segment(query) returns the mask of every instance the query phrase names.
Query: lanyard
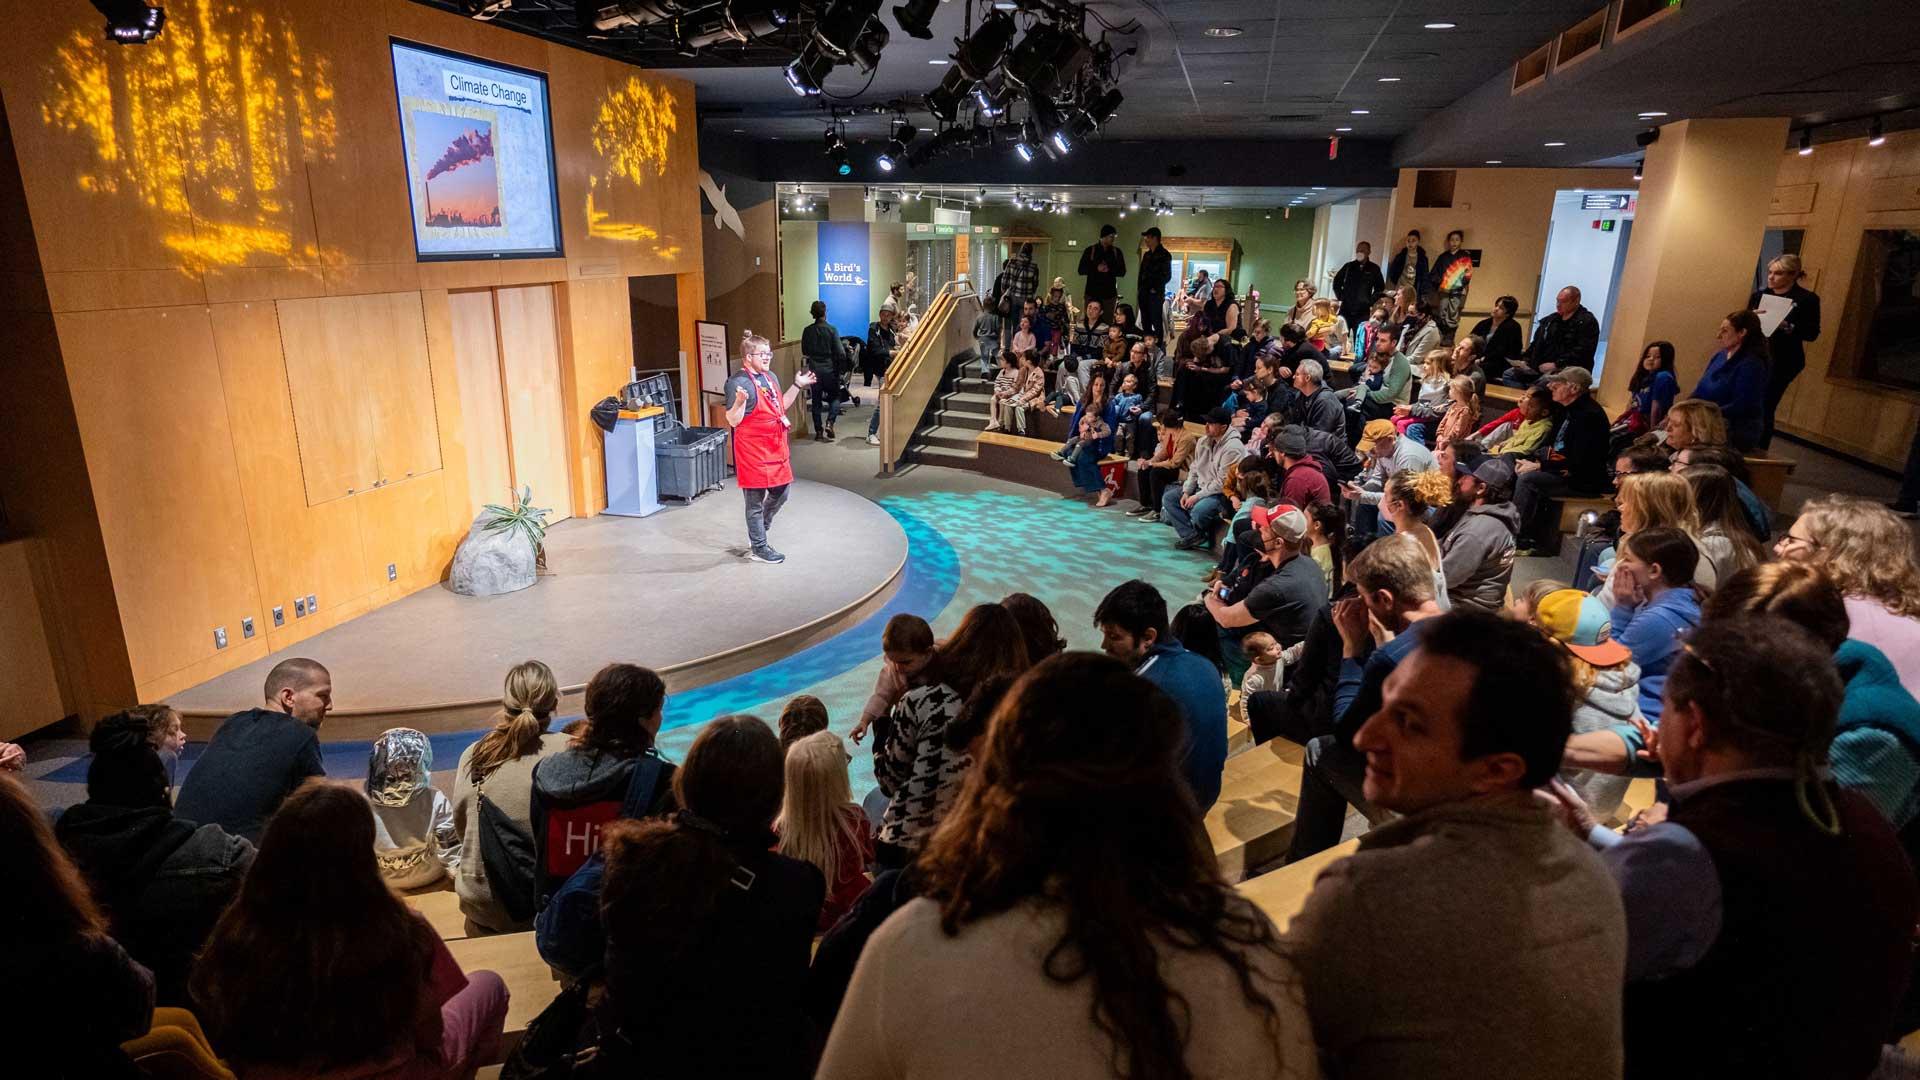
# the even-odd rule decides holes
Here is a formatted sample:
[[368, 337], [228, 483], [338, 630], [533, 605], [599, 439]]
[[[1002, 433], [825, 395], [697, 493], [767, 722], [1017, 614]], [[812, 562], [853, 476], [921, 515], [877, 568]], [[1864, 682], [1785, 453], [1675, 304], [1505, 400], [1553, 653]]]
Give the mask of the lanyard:
[[778, 400], [778, 396], [769, 384], [773, 378], [767, 374], [750, 374], [750, 378], [753, 382], [759, 394], [783, 428], [791, 427], [791, 420], [786, 415]]

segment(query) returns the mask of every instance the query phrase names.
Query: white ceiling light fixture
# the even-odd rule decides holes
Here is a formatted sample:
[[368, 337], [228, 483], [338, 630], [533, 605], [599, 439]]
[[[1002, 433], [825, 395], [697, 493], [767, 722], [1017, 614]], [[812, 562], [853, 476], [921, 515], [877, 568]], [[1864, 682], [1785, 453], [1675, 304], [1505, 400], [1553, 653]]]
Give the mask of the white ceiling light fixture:
[[929, 65], [940, 66], [945, 66], [949, 64], [950, 60], [946, 58], [935, 58], [927, 61]]
[[1565, 141], [1550, 141], [1543, 143], [1543, 146], [1550, 148], [1558, 148], [1566, 146]]
[[1439, 31], [1450, 30], [1456, 28], [1457, 23], [1445, 21], [1426, 22], [1423, 26], [1423, 29]]
[[1378, 82], [1383, 83], [1396, 83], [1402, 81], [1400, 77], [1384, 76], [1377, 79]]
[[[1209, 26], [1203, 30], [1204, 36], [1215, 38], [1231, 38], [1239, 36], [1245, 32], [1238, 26]], [[1014, 6], [1009, 3], [1008, 7]]]
[[1637, 114], [1638, 119], [1649, 119], [1662, 118], [1670, 115], [1665, 111], [1644, 111]]
[[1312, 190], [1317, 191], [1322, 191], [1327, 190], [1325, 186], [1320, 185], [1312, 186]]
[[1361, 116], [1370, 115], [1370, 110], [1362, 108], [1350, 109], [1351, 115]]
[[1503, 163], [1501, 159], [1487, 159], [1484, 164], [1491, 165], [1499, 165]]
[[1335, 128], [1335, 132], [1344, 133], [1350, 132], [1354, 130], [1351, 126], [1343, 126]]

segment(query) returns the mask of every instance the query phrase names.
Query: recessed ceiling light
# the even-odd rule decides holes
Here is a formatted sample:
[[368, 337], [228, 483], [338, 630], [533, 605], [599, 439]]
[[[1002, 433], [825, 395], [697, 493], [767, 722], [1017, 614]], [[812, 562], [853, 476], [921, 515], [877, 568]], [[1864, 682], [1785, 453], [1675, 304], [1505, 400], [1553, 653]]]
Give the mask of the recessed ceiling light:
[[1563, 147], [1567, 144], [1562, 141], [1549, 141], [1542, 144], [1546, 147], [1553, 148]]
[[1383, 83], [1396, 83], [1402, 80], [1400, 77], [1381, 77], [1376, 81]]
[[1357, 116], [1370, 114], [1370, 110], [1366, 109], [1360, 109], [1356, 108], [1351, 110], [1351, 114]]
[[[1203, 34], [1208, 37], [1219, 38], [1230, 38], [1239, 36], [1244, 32], [1242, 28], [1233, 26], [1211, 26], [1204, 29]], [[1006, 7], [1010, 8], [1015, 6], [1007, 3]]]
[[732, 133], [744, 133], [744, 129], [737, 128], [732, 129]]
[[1313, 186], [1311, 190], [1320, 191], [1326, 190], [1325, 186]]
[[1231, 79], [1222, 79], [1222, 85], [1230, 86], [1235, 85], [1235, 81]]
[[950, 63], [949, 59], [945, 58], [936, 58], [928, 60], [928, 64], [938, 66], [944, 66]]
[[1491, 165], [1497, 165], [1502, 164], [1502, 159], [1487, 159], [1484, 164]]
[[1644, 111], [1637, 114], [1638, 118], [1643, 119], [1649, 119], [1665, 117], [1669, 115], [1666, 111]]
[[1344, 126], [1342, 127], [1337, 127], [1334, 131], [1343, 133], [1350, 132], [1354, 129], [1349, 126]]
[[1430, 30], [1449, 30], [1455, 28], [1456, 24], [1452, 22], [1437, 21], [1425, 23], [1424, 28]]

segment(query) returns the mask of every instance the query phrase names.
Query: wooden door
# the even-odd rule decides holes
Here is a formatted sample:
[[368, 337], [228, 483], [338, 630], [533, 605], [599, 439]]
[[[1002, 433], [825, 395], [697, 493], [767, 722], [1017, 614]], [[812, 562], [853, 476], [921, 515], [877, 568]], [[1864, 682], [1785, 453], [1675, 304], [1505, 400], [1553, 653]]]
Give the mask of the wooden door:
[[469, 520], [485, 504], [502, 502], [513, 484], [502, 383], [498, 334], [492, 290], [449, 293], [449, 304], [468, 481], [465, 493], [449, 492], [449, 498], [465, 496], [467, 503], [464, 513]]
[[561, 370], [553, 288], [550, 284], [496, 289], [494, 297], [509, 453], [514, 487], [531, 486], [535, 506], [551, 508], [550, 524], [570, 516], [572, 506], [561, 381]]

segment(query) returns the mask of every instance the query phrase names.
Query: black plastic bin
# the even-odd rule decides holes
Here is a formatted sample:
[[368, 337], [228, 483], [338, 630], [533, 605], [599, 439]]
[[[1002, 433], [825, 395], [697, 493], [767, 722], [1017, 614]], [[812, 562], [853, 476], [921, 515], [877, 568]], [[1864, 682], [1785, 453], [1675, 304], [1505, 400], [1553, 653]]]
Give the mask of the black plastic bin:
[[725, 449], [728, 429], [712, 427], [680, 427], [668, 432], [657, 432], [655, 442], [658, 497], [690, 501], [708, 491], [722, 486], [726, 473]]

